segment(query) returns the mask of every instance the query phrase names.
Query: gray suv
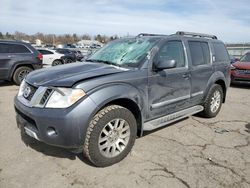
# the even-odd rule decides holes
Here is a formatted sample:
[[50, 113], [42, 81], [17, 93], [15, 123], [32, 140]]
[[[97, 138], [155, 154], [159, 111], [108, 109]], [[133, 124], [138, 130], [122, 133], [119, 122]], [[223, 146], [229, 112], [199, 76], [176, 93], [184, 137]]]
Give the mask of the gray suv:
[[15, 105], [18, 127], [28, 135], [42, 142], [52, 145], [66, 148], [83, 153], [94, 165], [102, 167], [111, 165], [120, 161], [130, 152], [137, 136], [142, 136], [144, 131], [150, 131], [197, 113], [207, 118], [216, 117], [226, 97], [226, 92], [230, 82], [230, 59], [224, 44], [214, 36], [204, 34], [183, 32], [178, 32], [172, 35], [165, 35], [141, 34], [136, 37], [119, 39], [109, 43], [93, 55], [83, 63], [78, 63], [49, 68], [45, 70], [40, 70], [30, 73], [22, 83], [18, 94], [15, 99]]
[[36, 69], [38, 69], [42, 67], [42, 54], [41, 54], [34, 48], [29, 44], [24, 42], [16, 41], [14, 41], [0, 40], [0, 80], [3, 80], [14, 81], [15, 84], [20, 85], [21, 81], [25, 78], [27, 74]]

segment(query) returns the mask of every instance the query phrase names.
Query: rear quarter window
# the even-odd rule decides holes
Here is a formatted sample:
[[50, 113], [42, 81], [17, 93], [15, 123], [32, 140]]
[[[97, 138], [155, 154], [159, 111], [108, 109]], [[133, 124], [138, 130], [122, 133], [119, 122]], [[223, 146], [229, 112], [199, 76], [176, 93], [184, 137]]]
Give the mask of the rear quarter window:
[[213, 47], [215, 52], [215, 61], [218, 62], [229, 61], [229, 56], [225, 46], [223, 43], [213, 43]]
[[193, 41], [188, 41], [191, 55], [192, 63], [193, 66], [205, 65], [210, 63], [210, 52], [209, 47], [207, 42]]

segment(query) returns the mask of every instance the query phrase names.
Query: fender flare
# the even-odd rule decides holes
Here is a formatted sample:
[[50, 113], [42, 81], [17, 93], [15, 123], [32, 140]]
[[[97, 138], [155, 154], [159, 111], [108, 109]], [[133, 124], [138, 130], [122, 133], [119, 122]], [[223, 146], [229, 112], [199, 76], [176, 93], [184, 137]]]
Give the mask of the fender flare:
[[[212, 85], [216, 83], [217, 81], [222, 80], [224, 82], [225, 86], [226, 86], [226, 79], [223, 73], [219, 71], [217, 71], [213, 73], [210, 77], [207, 83], [206, 90], [204, 92], [204, 100], [205, 100], [210, 89]], [[224, 97], [225, 99], [226, 93], [226, 88], [225, 89]]]

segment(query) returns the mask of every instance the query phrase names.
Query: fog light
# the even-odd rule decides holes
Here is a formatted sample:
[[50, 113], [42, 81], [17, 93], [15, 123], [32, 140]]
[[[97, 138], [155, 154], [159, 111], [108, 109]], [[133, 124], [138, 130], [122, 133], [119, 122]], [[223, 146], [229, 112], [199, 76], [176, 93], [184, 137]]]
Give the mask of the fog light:
[[54, 128], [50, 127], [47, 129], [47, 133], [49, 137], [50, 136], [57, 135], [57, 134]]

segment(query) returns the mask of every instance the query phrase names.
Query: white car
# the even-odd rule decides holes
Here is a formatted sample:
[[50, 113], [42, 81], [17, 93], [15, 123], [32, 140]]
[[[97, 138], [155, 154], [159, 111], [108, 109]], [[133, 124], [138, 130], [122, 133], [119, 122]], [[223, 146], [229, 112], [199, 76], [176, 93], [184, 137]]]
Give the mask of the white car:
[[61, 54], [57, 52], [55, 51], [57, 50], [47, 49], [37, 49], [43, 56], [43, 67], [47, 67], [59, 65], [64, 64], [64, 62], [62, 58], [64, 55], [65, 54]]

